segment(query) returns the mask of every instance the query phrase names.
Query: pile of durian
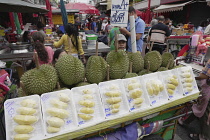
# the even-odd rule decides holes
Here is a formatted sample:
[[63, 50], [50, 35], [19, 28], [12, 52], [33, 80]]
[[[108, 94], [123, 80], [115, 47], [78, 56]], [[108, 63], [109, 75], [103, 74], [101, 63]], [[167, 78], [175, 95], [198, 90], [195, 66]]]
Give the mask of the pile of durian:
[[82, 106], [79, 110], [78, 116], [82, 119], [86, 121], [87, 121], [93, 118], [94, 111], [95, 101], [94, 103], [93, 91], [90, 89], [85, 89], [81, 91], [83, 92], [81, 93], [85, 94], [82, 96], [82, 100], [81, 100], [77, 103]]
[[149, 95], [152, 96], [156, 96], [163, 91], [164, 87], [163, 88], [163, 84], [160, 80], [156, 80], [152, 79], [153, 80], [148, 80], [146, 83], [146, 88], [148, 92]]
[[173, 95], [174, 93], [174, 92], [178, 86], [179, 85], [177, 76], [173, 75], [172, 75], [168, 77], [167, 81], [167, 85], [166, 86], [168, 94]]
[[47, 109], [46, 112], [51, 116], [47, 118], [47, 125], [48, 123], [47, 132], [50, 133], [56, 133], [60, 131], [62, 126], [63, 126], [65, 122], [64, 119], [68, 118], [69, 116], [69, 111], [67, 111], [68, 105], [69, 100], [70, 102], [70, 98], [64, 93], [58, 93], [57, 96], [57, 98], [54, 98], [50, 100], [50, 103], [52, 107]]
[[139, 107], [140, 107], [143, 102], [142, 93], [141, 86], [139, 82], [135, 79], [134, 79], [130, 80], [130, 81], [127, 86], [127, 90], [129, 94], [129, 96], [133, 101], [134, 106]]
[[34, 114], [37, 112], [37, 104], [34, 100], [30, 99], [25, 99], [19, 103], [22, 106], [17, 109], [17, 113], [19, 113], [19, 115], [14, 116], [13, 120], [19, 125], [17, 125], [14, 127], [14, 131], [17, 133], [14, 137], [14, 140], [29, 140], [31, 138], [30, 134], [34, 129], [33, 124], [37, 122], [38, 121], [38, 117]]
[[113, 85], [109, 87], [109, 90], [108, 90], [104, 93], [106, 97], [106, 102], [109, 106], [111, 110], [111, 114], [112, 113], [114, 114], [119, 112], [120, 110], [119, 111], [120, 107], [120, 104], [122, 100], [121, 96], [122, 94], [118, 87], [115, 85]]
[[189, 70], [185, 69], [183, 69], [181, 70], [182, 74], [180, 75], [182, 80], [181, 80], [185, 91], [187, 92], [191, 92], [193, 90], [193, 86], [192, 81], [193, 83], [193, 78]]

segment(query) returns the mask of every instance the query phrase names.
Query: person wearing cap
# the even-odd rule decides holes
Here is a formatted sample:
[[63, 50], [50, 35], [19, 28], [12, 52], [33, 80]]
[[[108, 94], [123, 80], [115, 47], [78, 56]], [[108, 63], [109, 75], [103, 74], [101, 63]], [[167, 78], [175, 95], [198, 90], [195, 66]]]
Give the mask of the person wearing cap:
[[123, 34], [118, 34], [118, 49], [123, 50], [127, 49], [126, 48], [126, 46], [127, 40]]

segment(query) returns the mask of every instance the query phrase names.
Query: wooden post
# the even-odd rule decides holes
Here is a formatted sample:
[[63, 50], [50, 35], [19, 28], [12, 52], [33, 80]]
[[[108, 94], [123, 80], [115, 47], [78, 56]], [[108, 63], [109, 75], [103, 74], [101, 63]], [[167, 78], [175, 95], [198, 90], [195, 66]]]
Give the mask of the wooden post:
[[110, 79], [110, 74], [109, 73], [110, 67], [111, 66], [107, 65], [107, 81], [111, 80]]

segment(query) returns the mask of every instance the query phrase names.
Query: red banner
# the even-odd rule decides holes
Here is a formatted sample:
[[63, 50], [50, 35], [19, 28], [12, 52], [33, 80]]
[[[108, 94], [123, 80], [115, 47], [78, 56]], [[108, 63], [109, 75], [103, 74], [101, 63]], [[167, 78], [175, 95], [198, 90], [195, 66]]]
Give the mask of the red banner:
[[162, 5], [163, 4], [167, 4], [175, 2], [184, 1], [188, 1], [186, 0], [161, 0], [160, 4]]

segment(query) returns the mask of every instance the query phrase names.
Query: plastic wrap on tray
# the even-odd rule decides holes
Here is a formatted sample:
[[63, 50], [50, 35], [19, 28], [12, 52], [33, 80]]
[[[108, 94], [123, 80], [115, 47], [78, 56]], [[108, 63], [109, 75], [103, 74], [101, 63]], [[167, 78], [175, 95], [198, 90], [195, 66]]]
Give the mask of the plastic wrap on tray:
[[78, 87], [72, 89], [74, 101], [74, 106], [75, 104], [78, 120], [79, 127], [80, 126], [94, 125], [101, 122], [105, 120], [105, 114], [104, 114], [101, 100], [99, 92], [99, 89], [97, 84], [93, 84], [89, 85]]
[[76, 130], [78, 127], [78, 122], [76, 114], [75, 105], [74, 107], [73, 100], [71, 90], [67, 89], [66, 90], [62, 90], [53, 92], [47, 93], [41, 95], [41, 101], [43, 114], [44, 130], [46, 136], [50, 137], [55, 136], [61, 134], [65, 132], [70, 132]]
[[113, 80], [111, 81], [103, 82], [99, 83], [99, 87], [102, 100], [103, 105], [106, 118], [113, 118], [118, 117], [121, 115], [127, 114], [129, 112], [129, 108], [128, 101], [127, 99], [125, 89], [122, 80]]
[[42, 139], [44, 136], [44, 129], [42, 121], [42, 117], [40, 100], [40, 96], [36, 95], [31, 95], [33, 96], [29, 96], [11, 99], [6, 100], [4, 104], [5, 115], [6, 131], [6, 139], [8, 140], [12, 140], [17, 139], [17, 140], [21, 139], [28, 140], [33, 140]]

